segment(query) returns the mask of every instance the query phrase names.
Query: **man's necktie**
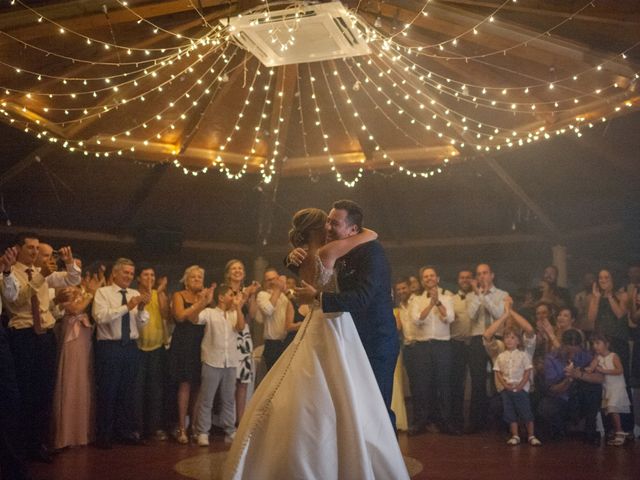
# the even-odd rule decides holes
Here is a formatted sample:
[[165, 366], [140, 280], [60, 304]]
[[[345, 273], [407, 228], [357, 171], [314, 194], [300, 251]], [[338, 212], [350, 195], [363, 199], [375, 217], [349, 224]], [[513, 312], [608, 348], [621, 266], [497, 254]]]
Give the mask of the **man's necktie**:
[[[40, 303], [36, 292], [31, 297], [31, 310], [33, 322], [33, 328], [36, 334], [40, 335], [45, 333], [45, 330], [42, 325], [42, 320], [40, 312]], [[32, 268], [28, 268], [26, 271], [28, 277], [28, 281], [31, 282], [33, 279], [33, 274], [34, 270]]]
[[[130, 314], [128, 310], [126, 311], [128, 312], [121, 317], [121, 341], [124, 345], [130, 342]], [[126, 295], [127, 289], [121, 289], [120, 292], [122, 296], [122, 305], [127, 305], [127, 300]]]

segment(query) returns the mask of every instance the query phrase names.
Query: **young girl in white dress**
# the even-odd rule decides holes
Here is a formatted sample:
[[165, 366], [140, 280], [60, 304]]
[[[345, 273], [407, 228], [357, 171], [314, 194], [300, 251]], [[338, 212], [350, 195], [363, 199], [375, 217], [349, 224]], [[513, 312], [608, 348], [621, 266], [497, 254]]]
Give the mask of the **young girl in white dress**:
[[[381, 479], [408, 480], [408, 473], [379, 388], [350, 313], [324, 313], [318, 305], [314, 305], [299, 329], [295, 338], [259, 385], [242, 419], [224, 467], [223, 479], [315, 479], [330, 480], [347, 479], [370, 480]], [[360, 244], [374, 240], [378, 235], [366, 229], [356, 235], [326, 244], [326, 213], [318, 209], [303, 209], [294, 216], [290, 239], [294, 247], [308, 247], [308, 254], [299, 271], [301, 279], [323, 291], [337, 291], [336, 277], [333, 270], [335, 261]]]
[[604, 375], [602, 407], [611, 418], [615, 431], [615, 437], [608, 441], [608, 445], [617, 446], [621, 446], [625, 444], [626, 435], [621, 426], [620, 413], [630, 413], [630, 401], [627, 392], [625, 379], [623, 373], [623, 367], [619, 357], [616, 353], [609, 351], [609, 342], [606, 336], [597, 333], [592, 336], [593, 347], [596, 355], [588, 370], [591, 372], [596, 371]]

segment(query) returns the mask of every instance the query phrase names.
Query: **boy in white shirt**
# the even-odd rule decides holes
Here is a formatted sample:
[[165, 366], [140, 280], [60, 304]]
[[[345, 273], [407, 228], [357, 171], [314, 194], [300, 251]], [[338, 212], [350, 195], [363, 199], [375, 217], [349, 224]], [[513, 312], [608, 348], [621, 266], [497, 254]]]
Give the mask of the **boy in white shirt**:
[[530, 380], [532, 369], [531, 357], [524, 351], [518, 348], [521, 344], [521, 333], [519, 329], [507, 327], [504, 332], [503, 340], [506, 350], [499, 354], [495, 361], [493, 370], [497, 373], [497, 379], [503, 388], [501, 392], [504, 420], [510, 425], [511, 437], [506, 443], [510, 445], [518, 445], [520, 442], [518, 421], [526, 422], [529, 445], [540, 446], [541, 442], [534, 436], [534, 425], [529, 396]]
[[215, 395], [219, 388], [221, 403], [220, 423], [226, 434], [225, 443], [231, 443], [235, 434], [235, 388], [236, 370], [240, 360], [237, 345], [237, 333], [244, 329], [245, 321], [242, 309], [244, 301], [242, 295], [235, 295], [234, 291], [228, 286], [223, 284], [216, 287], [211, 297], [216, 299], [217, 304], [215, 308], [206, 308], [199, 314], [198, 323], [205, 325], [205, 333], [201, 344], [202, 378], [200, 392], [201, 396], [195, 423], [198, 446], [209, 446], [209, 433], [212, 421], [212, 409]]

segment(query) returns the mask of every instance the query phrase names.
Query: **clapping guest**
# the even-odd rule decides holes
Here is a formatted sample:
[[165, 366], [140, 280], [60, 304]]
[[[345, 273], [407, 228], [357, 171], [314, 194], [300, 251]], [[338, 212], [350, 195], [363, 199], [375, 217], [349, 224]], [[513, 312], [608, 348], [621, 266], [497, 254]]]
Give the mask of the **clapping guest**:
[[476, 269], [476, 277], [471, 283], [473, 290], [468, 296], [468, 311], [471, 324], [471, 341], [469, 349], [469, 369], [471, 380], [470, 423], [470, 431], [474, 432], [483, 429], [486, 423], [486, 413], [488, 409], [487, 384], [487, 364], [489, 360], [483, 342], [483, 336], [485, 329], [504, 314], [504, 302], [508, 295], [506, 291], [497, 288], [494, 284], [494, 273], [488, 264], [479, 264]]
[[572, 303], [570, 294], [567, 288], [558, 286], [558, 274], [559, 276], [558, 268], [554, 265], [550, 265], [544, 269], [542, 281], [545, 285], [541, 284], [541, 296], [540, 300], [545, 301], [551, 301], [557, 306], [570, 306]]
[[610, 271], [603, 269], [598, 274], [597, 282], [593, 285], [588, 312], [589, 319], [594, 322], [596, 331], [605, 335], [609, 338], [611, 351], [618, 353], [627, 379], [630, 360], [628, 318], [628, 300], [627, 293], [623, 291], [616, 292], [614, 287], [613, 278]]
[[580, 330], [575, 327], [576, 319], [575, 310], [569, 306], [560, 308], [556, 317], [556, 325], [554, 331], [553, 329], [552, 345], [554, 349], [560, 348], [561, 343], [560, 340], [565, 331], [573, 329], [578, 330], [585, 339], [584, 334]]
[[452, 371], [451, 376], [451, 385], [452, 421], [455, 427], [460, 430], [464, 430], [464, 400], [465, 384], [470, 355], [471, 331], [471, 322], [468, 311], [469, 294], [473, 291], [471, 283], [473, 279], [473, 272], [467, 269], [459, 271], [457, 279], [458, 291], [453, 297], [453, 303], [455, 315], [455, 319], [451, 326]]
[[237, 295], [242, 294], [244, 301], [243, 312], [245, 320], [243, 329], [237, 335], [237, 347], [240, 353], [240, 361], [237, 372], [236, 393], [236, 419], [238, 423], [241, 419], [245, 408], [247, 397], [248, 387], [253, 381], [254, 376], [252, 356], [253, 344], [249, 324], [256, 317], [257, 307], [256, 297], [260, 284], [254, 281], [248, 286], [244, 288], [244, 282], [246, 278], [246, 271], [243, 262], [237, 259], [233, 259], [228, 261], [225, 266], [224, 275], [225, 284], [229, 286]]
[[133, 394], [139, 359], [139, 352], [135, 341], [139, 338], [139, 329], [149, 321], [149, 312], [144, 309], [150, 299], [150, 295], [130, 288], [135, 272], [134, 262], [125, 258], [119, 258], [115, 263], [112, 270], [113, 284], [98, 289], [94, 298], [92, 313], [97, 326], [96, 359], [97, 409], [96, 447], [110, 449], [115, 437], [123, 443], [132, 444], [143, 444], [135, 423], [135, 399]]
[[97, 289], [97, 279], [88, 284], [86, 293], [78, 287], [66, 287], [59, 290], [54, 300], [59, 309], [63, 311], [59, 361], [57, 379], [53, 405], [54, 437], [54, 448], [61, 449], [70, 446], [88, 445], [94, 438], [94, 391], [92, 325], [86, 312]]
[[[76, 263], [70, 247], [62, 247], [56, 252], [51, 245], [44, 243], [39, 243], [38, 248], [38, 256], [35, 264], [40, 270], [41, 274], [47, 278], [54, 288], [61, 288], [65, 286], [76, 286], [80, 284], [81, 278], [81, 266]], [[61, 260], [60, 264], [64, 267], [60, 269], [58, 260]], [[52, 283], [51, 279], [56, 279]], [[70, 264], [73, 267], [69, 268]]]
[[[3, 392], [0, 396], [0, 476], [9, 480], [25, 480], [29, 478], [25, 458], [25, 454], [20, 421], [20, 395], [15, 373], [15, 367], [7, 337], [7, 331], [0, 321], [0, 392]], [[0, 267], [2, 274], [0, 281], [1, 299], [15, 301], [18, 295], [18, 282], [11, 270], [16, 261], [17, 248], [13, 247], [5, 250], [4, 255], [0, 256]], [[0, 299], [0, 311], [3, 303]]]
[[53, 330], [55, 320], [49, 308], [51, 299], [49, 289], [67, 286], [67, 282], [71, 277], [76, 284], [80, 282], [80, 272], [74, 264], [71, 248], [65, 247], [61, 249], [60, 254], [67, 268], [66, 272], [51, 272], [47, 269], [42, 270], [35, 265], [39, 253], [38, 249], [39, 243], [38, 235], [33, 233], [21, 233], [16, 239], [15, 243], [18, 248], [17, 262], [12, 266], [12, 271], [19, 285], [19, 296], [13, 301], [5, 297], [7, 308], [9, 312], [9, 339], [16, 368], [16, 375], [23, 405], [21, 422], [27, 439], [28, 452], [32, 459], [49, 463], [52, 459], [49, 451], [52, 404], [56, 375], [56, 357], [57, 345]]
[[189, 442], [186, 430], [186, 418], [189, 412], [192, 424], [194, 417], [194, 404], [199, 391], [201, 369], [200, 352], [201, 345], [204, 334], [204, 326], [197, 323], [199, 314], [208, 304], [208, 300], [204, 293], [204, 270], [196, 264], [186, 269], [181, 279], [184, 289], [173, 294], [172, 311], [175, 327], [172, 337], [170, 352], [170, 372], [172, 380], [178, 385], [177, 398], [178, 422], [176, 433], [176, 439], [181, 445]]
[[[451, 388], [450, 384], [451, 364], [450, 324], [455, 320], [452, 297], [446, 294], [439, 286], [440, 279], [435, 268], [428, 266], [421, 269], [422, 284], [424, 289], [422, 294], [411, 298], [409, 307], [410, 317], [416, 331], [416, 341], [422, 347], [419, 377], [421, 394], [414, 400], [412, 388], [412, 397], [414, 408], [425, 409], [422, 417], [416, 420], [417, 428], [423, 428], [429, 420], [435, 420], [437, 411], [439, 416], [440, 429], [447, 433], [459, 433], [453, 426], [451, 422]], [[429, 396], [430, 391], [435, 395]], [[433, 405], [434, 399], [437, 405]], [[419, 405], [424, 402], [423, 406]]]
[[578, 420], [583, 417], [585, 421], [585, 440], [589, 443], [600, 444], [600, 436], [596, 430], [596, 418], [602, 402], [602, 389], [603, 375], [597, 372], [586, 371], [592, 360], [592, 355], [584, 349], [582, 337], [577, 330], [569, 330], [563, 333], [561, 341], [561, 348], [548, 354], [544, 362], [544, 379], [545, 389], [539, 407], [539, 414], [543, 424], [551, 438], [559, 438], [563, 436], [565, 431], [565, 423], [570, 419]]
[[136, 393], [137, 397], [136, 412], [136, 422], [140, 431], [147, 437], [153, 436], [158, 440], [167, 440], [164, 412], [165, 384], [165, 374], [167, 366], [166, 351], [164, 347], [168, 336], [169, 301], [166, 293], [167, 277], [162, 277], [156, 289], [156, 277], [154, 268], [150, 266], [141, 266], [137, 277], [139, 293], [149, 296], [150, 300], [145, 306], [145, 310], [149, 313], [149, 320], [140, 330], [140, 335], [138, 339], [138, 347], [141, 352], [140, 364], [136, 381]]
[[535, 310], [535, 327], [537, 339], [536, 351], [534, 357], [534, 365], [537, 358], [542, 359], [554, 348], [555, 328], [554, 323], [554, 312], [552, 304], [541, 301], [537, 303]]
[[212, 293], [209, 289], [206, 294], [208, 299], [216, 298], [216, 308], [205, 308], [198, 316], [200, 323], [205, 325], [205, 334], [201, 345], [202, 377], [201, 397], [199, 402], [196, 420], [197, 441], [199, 446], [209, 446], [209, 433], [212, 423], [212, 409], [215, 396], [219, 390], [220, 395], [221, 409], [219, 418], [221, 425], [225, 432], [225, 442], [230, 444], [235, 435], [235, 390], [236, 370], [238, 366], [240, 353], [236, 347], [236, 333], [244, 330], [244, 317], [242, 310], [244, 303], [244, 298], [242, 294], [236, 294], [228, 285], [219, 285]]
[[264, 350], [263, 357], [268, 371], [275, 363], [286, 347], [285, 339], [287, 334], [286, 325], [293, 323], [294, 311], [293, 306], [285, 294], [286, 282], [286, 276], [280, 276], [275, 268], [267, 268], [264, 274], [264, 290], [258, 293], [256, 299], [258, 308], [256, 318], [258, 322], [264, 324]]

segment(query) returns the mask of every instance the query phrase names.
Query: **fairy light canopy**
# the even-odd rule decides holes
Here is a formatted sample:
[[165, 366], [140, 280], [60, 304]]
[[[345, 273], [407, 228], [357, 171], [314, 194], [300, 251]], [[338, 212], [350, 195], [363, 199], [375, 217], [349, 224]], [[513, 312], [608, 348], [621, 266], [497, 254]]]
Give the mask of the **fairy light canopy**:
[[[270, 3], [246, 0], [152, 1], [64, 2], [9, 0], [0, 8], [0, 118], [6, 123], [67, 149], [70, 154], [106, 158], [121, 156], [139, 161], [171, 163], [188, 175], [221, 174], [231, 180], [256, 172], [268, 183], [276, 174], [310, 176], [331, 171], [338, 181], [352, 188], [366, 172], [383, 171], [428, 180], [451, 163], [509, 150], [564, 134], [580, 137], [584, 130], [640, 106], [637, 90], [640, 70], [640, 19], [635, 0], [555, 2], [550, 0], [501, 0], [353, 1], [318, 5], [311, 2]], [[272, 24], [262, 31], [262, 40], [280, 54], [309, 51], [309, 60], [315, 59], [301, 27], [307, 10], [344, 7], [343, 25], [334, 21], [333, 26], [352, 35], [351, 41], [371, 53], [304, 63], [299, 60], [269, 67], [247, 50], [233, 26], [250, 15], [250, 26]], [[286, 17], [279, 25], [271, 21], [279, 15]]]

